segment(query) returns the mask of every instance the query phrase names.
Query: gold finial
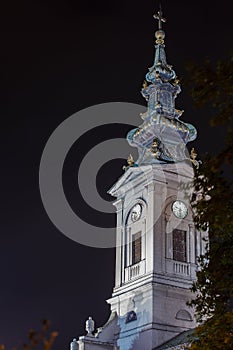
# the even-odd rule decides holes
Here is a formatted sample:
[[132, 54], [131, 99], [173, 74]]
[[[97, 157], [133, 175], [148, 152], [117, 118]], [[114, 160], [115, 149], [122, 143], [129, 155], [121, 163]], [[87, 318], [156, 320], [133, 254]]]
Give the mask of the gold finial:
[[194, 148], [192, 148], [190, 154], [190, 159], [194, 166], [198, 169], [201, 162], [202, 161], [198, 161], [196, 160], [197, 156], [197, 153], [196, 153]]
[[123, 170], [125, 171], [130, 167], [132, 167], [135, 163], [132, 155], [130, 154], [127, 160], [127, 162], [128, 166], [123, 166]]
[[163, 30], [160, 30], [156, 31], [155, 35], [156, 39], [155, 43], [158, 44], [162, 45], [164, 44], [165, 32]]
[[131, 166], [135, 164], [133, 163], [135, 163], [132, 155], [130, 154], [127, 160], [128, 165]]
[[133, 136], [134, 137], [138, 136], [140, 134], [141, 130], [139, 127], [135, 132]]
[[197, 156], [197, 152], [196, 154], [194, 147], [193, 149], [192, 147], [190, 155], [191, 160], [195, 161]]
[[158, 159], [160, 154], [158, 147], [158, 140], [156, 137], [153, 141], [152, 145], [150, 149], [151, 153], [153, 154], [154, 158]]
[[144, 90], [146, 87], [147, 89], [148, 84], [146, 80], [144, 80], [143, 85]]
[[180, 117], [184, 112], [184, 110], [175, 109], [175, 111]]

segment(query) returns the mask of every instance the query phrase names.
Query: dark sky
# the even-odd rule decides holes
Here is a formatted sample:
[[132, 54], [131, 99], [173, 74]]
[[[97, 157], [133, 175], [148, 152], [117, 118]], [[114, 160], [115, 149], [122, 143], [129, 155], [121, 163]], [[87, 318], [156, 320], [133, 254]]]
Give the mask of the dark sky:
[[[1, 90], [2, 154], [1, 158], [2, 190], [2, 211], [0, 245], [0, 343], [5, 343], [8, 349], [23, 342], [29, 328], [38, 328], [43, 317], [50, 319], [54, 328], [60, 333], [54, 348], [66, 350], [71, 339], [84, 333], [84, 321], [91, 314], [99, 327], [108, 319], [109, 310], [105, 300], [110, 297], [114, 281], [114, 250], [88, 248], [71, 241], [56, 229], [50, 221], [41, 202], [38, 183], [38, 171], [42, 152], [47, 140], [55, 128], [70, 115], [86, 107], [99, 103], [115, 101], [145, 103], [140, 94], [141, 85], [148, 68], [152, 65], [154, 52], [153, 43], [156, 24], [152, 16], [157, 9], [155, 1], [123, 0], [113, 1], [44, 1], [9, 1], [1, 5]], [[163, 2], [164, 15], [169, 19], [165, 27], [168, 62], [172, 64], [180, 77], [185, 74], [185, 63], [190, 60], [203, 61], [207, 56], [214, 60], [221, 58], [227, 59], [232, 49], [233, 21], [230, 1], [168, 0]], [[177, 101], [177, 106], [185, 111], [184, 119], [198, 127], [199, 137], [195, 144], [199, 153], [217, 149], [216, 136], [208, 127], [208, 117], [203, 111], [193, 110], [187, 91], [183, 91]], [[97, 183], [102, 196], [121, 173], [122, 161], [102, 169]], [[75, 170], [72, 166], [75, 156], [75, 147], [68, 158], [64, 182], [68, 193], [73, 195], [71, 201], [78, 197], [75, 185]], [[104, 128], [91, 138], [97, 143], [111, 137], [125, 137], [126, 128], [112, 130], [107, 136]], [[79, 146], [79, 153], [86, 154], [85, 139]], [[222, 135], [218, 135], [218, 144], [222, 143]], [[112, 217], [105, 220], [114, 221]]]

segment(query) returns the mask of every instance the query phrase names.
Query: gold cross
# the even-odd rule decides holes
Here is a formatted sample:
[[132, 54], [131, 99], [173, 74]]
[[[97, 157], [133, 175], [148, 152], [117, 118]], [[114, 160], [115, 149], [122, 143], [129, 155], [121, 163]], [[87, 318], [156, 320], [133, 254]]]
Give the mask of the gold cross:
[[166, 18], [163, 17], [163, 15], [161, 6], [160, 4], [160, 9], [156, 15], [155, 13], [153, 17], [157, 20], [158, 20], [158, 24], [159, 30], [162, 30], [162, 23], [165, 23], [166, 22]]

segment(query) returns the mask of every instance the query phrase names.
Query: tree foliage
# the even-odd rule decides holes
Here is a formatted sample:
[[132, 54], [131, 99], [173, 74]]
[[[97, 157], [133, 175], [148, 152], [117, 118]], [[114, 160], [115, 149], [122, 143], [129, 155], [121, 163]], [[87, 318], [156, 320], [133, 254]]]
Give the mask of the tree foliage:
[[233, 349], [233, 311], [229, 312], [226, 312], [221, 315], [215, 316], [209, 319], [203, 324], [196, 329], [196, 338], [191, 346], [191, 350], [198, 350], [203, 349], [207, 350], [220, 349]]
[[[58, 332], [54, 331], [50, 332], [50, 325], [51, 327], [50, 321], [46, 320], [42, 320], [42, 327], [40, 331], [30, 330], [28, 333], [28, 340], [19, 347], [23, 349], [24, 350], [32, 350], [36, 349], [41, 350], [50, 350], [55, 340], [58, 335]], [[0, 344], [0, 350], [5, 350], [5, 346], [2, 344]], [[18, 350], [19, 348], [14, 346], [13, 350]]]
[[198, 321], [202, 322], [196, 332], [198, 336], [191, 349], [233, 349], [233, 315], [232, 311], [233, 305], [233, 188], [232, 184], [233, 144], [233, 54], [228, 61], [219, 61], [216, 65], [207, 60], [202, 66], [192, 63], [188, 68], [192, 81], [188, 81], [191, 87], [191, 94], [197, 107], [209, 106], [214, 113], [209, 123], [213, 127], [225, 126], [226, 132], [225, 145], [222, 140], [215, 140], [224, 144], [220, 152], [214, 155], [206, 155], [199, 169], [196, 169], [195, 184], [195, 194], [193, 198], [193, 205], [196, 227], [201, 230], [208, 230], [209, 238], [206, 254], [200, 257], [199, 262], [201, 268], [197, 273], [197, 280], [193, 285], [192, 291], [196, 293], [196, 297], [190, 304], [195, 307]]

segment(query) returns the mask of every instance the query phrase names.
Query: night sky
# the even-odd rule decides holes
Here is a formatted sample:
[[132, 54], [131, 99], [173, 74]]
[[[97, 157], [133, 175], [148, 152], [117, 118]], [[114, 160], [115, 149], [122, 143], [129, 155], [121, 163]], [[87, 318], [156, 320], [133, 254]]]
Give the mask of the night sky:
[[[101, 103], [116, 101], [146, 104], [140, 93], [141, 86], [148, 68], [152, 65], [154, 54], [154, 35], [157, 25], [152, 16], [159, 9], [155, 1], [123, 0], [113, 1], [69, 1], [7, 1], [1, 8], [1, 96], [2, 150], [1, 163], [2, 187], [2, 209], [0, 247], [0, 341], [10, 349], [21, 344], [26, 339], [29, 328], [39, 328], [41, 320], [46, 318], [51, 320], [53, 329], [60, 332], [53, 349], [66, 349], [73, 337], [84, 334], [84, 322], [91, 314], [100, 328], [108, 319], [109, 309], [105, 301], [111, 294], [114, 282], [114, 249], [97, 249], [86, 247], [72, 241], [58, 231], [48, 218], [41, 201], [38, 182], [40, 158], [47, 140], [55, 128], [70, 115], [86, 107]], [[163, 2], [163, 11], [168, 20], [165, 26], [167, 59], [180, 77], [185, 75], [185, 64], [191, 60], [201, 62], [208, 57], [215, 61], [219, 59], [227, 59], [233, 48], [232, 40], [233, 32], [232, 10], [230, 1], [168, 0]], [[223, 133], [214, 133], [208, 126], [209, 111], [195, 110], [186, 89], [177, 99], [177, 107], [186, 111], [182, 119], [195, 125], [199, 131], [198, 140], [193, 144], [198, 152], [217, 151], [223, 142]], [[68, 197], [79, 206], [79, 195], [75, 181], [77, 154], [85, 155], [90, 141], [83, 139], [68, 156], [64, 173], [64, 184]], [[123, 160], [119, 160], [101, 168], [98, 177], [97, 186], [101, 197], [108, 199], [104, 194], [122, 173]], [[92, 133], [90, 137], [94, 145], [108, 138], [123, 137], [130, 128], [124, 127], [108, 130], [104, 128]], [[114, 222], [114, 216], [108, 216], [105, 221]]]

